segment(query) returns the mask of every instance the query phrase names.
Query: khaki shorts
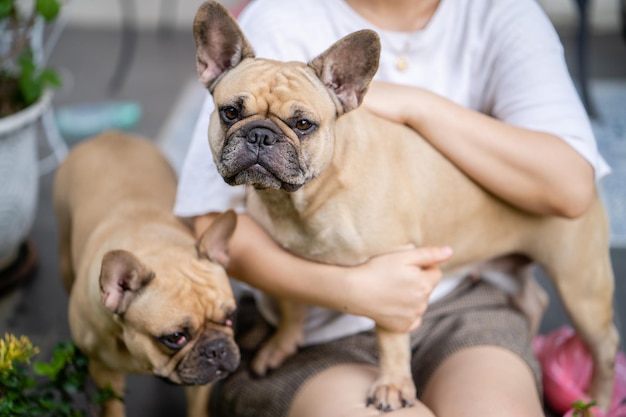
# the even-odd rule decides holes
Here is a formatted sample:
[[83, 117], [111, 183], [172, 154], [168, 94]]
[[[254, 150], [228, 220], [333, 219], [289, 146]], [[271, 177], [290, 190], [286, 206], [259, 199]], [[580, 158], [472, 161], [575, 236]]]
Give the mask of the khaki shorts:
[[[256, 349], [271, 333], [273, 329], [256, 310], [252, 299], [245, 299], [240, 304], [236, 329], [243, 360], [237, 371], [218, 384], [211, 402], [218, 415], [224, 417], [277, 417], [286, 416], [292, 401], [299, 388], [312, 376], [332, 366], [349, 363], [377, 365], [376, 337], [373, 331], [363, 332], [327, 343], [302, 348], [279, 368], [263, 378], [254, 376], [248, 368]], [[420, 327], [411, 333], [412, 359], [412, 371], [419, 397], [431, 375], [442, 361], [455, 352], [468, 347], [480, 345], [493, 345], [505, 348], [517, 354], [528, 364], [535, 376], [539, 392], [541, 392], [541, 370], [533, 354], [527, 321], [521, 313], [510, 306], [508, 298], [502, 291], [482, 281], [474, 282], [467, 280], [450, 294], [429, 306]]]

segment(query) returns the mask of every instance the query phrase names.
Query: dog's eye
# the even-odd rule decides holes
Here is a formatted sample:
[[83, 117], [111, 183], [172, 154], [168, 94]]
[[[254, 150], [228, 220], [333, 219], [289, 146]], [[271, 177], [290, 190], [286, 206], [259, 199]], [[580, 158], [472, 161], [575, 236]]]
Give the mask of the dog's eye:
[[224, 326], [228, 327], [232, 327], [234, 323], [235, 317], [235, 311], [233, 311], [228, 313], [227, 313], [223, 323]]
[[176, 332], [171, 334], [162, 336], [159, 338], [160, 342], [164, 344], [168, 348], [176, 350], [180, 349], [186, 345], [189, 340], [188, 335], [184, 332]]
[[309, 131], [314, 127], [313, 123], [308, 120], [304, 119], [301, 119], [297, 121], [295, 126], [297, 130], [303, 133], [307, 133]]
[[238, 119], [240, 113], [239, 112], [236, 108], [231, 106], [228, 106], [221, 109], [220, 113], [223, 120], [228, 123], [228, 122], [232, 122]]

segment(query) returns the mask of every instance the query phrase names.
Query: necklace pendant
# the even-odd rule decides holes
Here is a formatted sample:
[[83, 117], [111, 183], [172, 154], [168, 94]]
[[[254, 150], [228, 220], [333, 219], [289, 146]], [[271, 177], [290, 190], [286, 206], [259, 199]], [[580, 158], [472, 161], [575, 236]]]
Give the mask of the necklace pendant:
[[399, 56], [396, 62], [396, 69], [401, 72], [404, 72], [408, 67], [408, 62], [407, 58], [403, 55], [401, 56]]

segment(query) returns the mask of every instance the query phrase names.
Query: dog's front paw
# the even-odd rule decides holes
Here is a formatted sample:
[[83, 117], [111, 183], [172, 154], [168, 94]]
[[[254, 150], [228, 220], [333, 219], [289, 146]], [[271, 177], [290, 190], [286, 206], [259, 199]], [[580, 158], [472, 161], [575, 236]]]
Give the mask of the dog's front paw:
[[297, 334], [290, 334], [287, 332], [278, 332], [271, 337], [258, 351], [251, 364], [252, 371], [257, 375], [264, 376], [269, 370], [278, 368], [285, 360], [296, 352], [301, 343], [301, 336]]
[[373, 406], [378, 409], [385, 412], [396, 410], [405, 407], [411, 407], [416, 402], [416, 392], [414, 384], [410, 377], [397, 378], [397, 379], [381, 376], [372, 386], [368, 395], [367, 406]]

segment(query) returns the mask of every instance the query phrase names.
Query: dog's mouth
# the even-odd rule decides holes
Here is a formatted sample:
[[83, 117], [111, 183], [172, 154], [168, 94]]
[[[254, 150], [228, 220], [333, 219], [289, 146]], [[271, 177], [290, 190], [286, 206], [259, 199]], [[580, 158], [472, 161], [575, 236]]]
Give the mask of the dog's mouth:
[[295, 184], [282, 181], [274, 174], [260, 164], [255, 164], [241, 171], [234, 175], [224, 178], [229, 185], [249, 185], [259, 190], [270, 189], [279, 189], [288, 192], [294, 192], [301, 188], [303, 184]]
[[176, 368], [176, 373], [182, 385], [203, 385], [224, 378], [235, 370], [239, 366], [240, 360], [240, 354], [237, 345], [230, 339], [226, 337], [217, 336], [209, 336], [195, 346], [193, 350], [179, 362]]

